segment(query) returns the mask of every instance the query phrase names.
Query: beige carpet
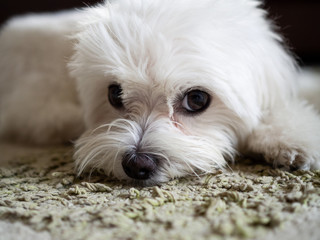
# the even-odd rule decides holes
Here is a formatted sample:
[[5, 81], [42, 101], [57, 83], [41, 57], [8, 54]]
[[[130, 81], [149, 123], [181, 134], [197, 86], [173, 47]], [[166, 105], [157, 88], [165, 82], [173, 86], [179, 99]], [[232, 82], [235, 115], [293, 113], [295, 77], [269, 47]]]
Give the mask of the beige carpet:
[[37, 149], [1, 144], [0, 149], [0, 239], [92, 239], [96, 240], [103, 239], [291, 239], [320, 239], [320, 171], [305, 171], [287, 172], [273, 169], [262, 163], [253, 163], [248, 160], [235, 164], [230, 171], [224, 172], [218, 171], [214, 174], [206, 176], [177, 179], [160, 186], [142, 188], [115, 181], [96, 174], [89, 179], [74, 179], [71, 148], [49, 148]]

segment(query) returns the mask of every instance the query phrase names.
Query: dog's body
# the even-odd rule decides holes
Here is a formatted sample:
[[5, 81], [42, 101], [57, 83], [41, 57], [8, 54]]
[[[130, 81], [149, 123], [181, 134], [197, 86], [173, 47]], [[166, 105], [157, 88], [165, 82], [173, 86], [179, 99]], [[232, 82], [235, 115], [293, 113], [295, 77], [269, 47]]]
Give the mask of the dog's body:
[[[111, 4], [103, 4], [79, 13], [69, 12], [51, 15], [32, 16], [14, 19], [3, 29], [0, 38], [0, 134], [2, 138], [33, 142], [41, 144], [63, 142], [76, 139], [85, 131], [77, 142], [75, 155], [78, 172], [99, 168], [120, 179], [135, 179], [147, 184], [162, 182], [172, 178], [192, 173], [209, 172], [216, 167], [222, 167], [239, 152], [262, 154], [267, 161], [288, 168], [320, 168], [320, 118], [314, 109], [296, 96], [295, 83], [297, 69], [294, 61], [281, 44], [281, 38], [273, 31], [270, 23], [266, 20], [264, 11], [258, 8], [258, 2], [253, 0], [202, 0], [195, 3], [190, 0], [119, 0]], [[70, 68], [71, 76], [67, 75]]]

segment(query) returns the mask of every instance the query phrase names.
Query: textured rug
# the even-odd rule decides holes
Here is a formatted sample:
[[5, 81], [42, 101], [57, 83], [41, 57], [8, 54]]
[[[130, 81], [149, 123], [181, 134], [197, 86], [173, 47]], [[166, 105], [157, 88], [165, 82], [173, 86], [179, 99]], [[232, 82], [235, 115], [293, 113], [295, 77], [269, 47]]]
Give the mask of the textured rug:
[[302, 171], [288, 172], [275, 169], [265, 164], [243, 159], [224, 172], [218, 170], [210, 175], [177, 179], [160, 186], [146, 187], [133, 186], [107, 178], [102, 175], [96, 174], [88, 178], [77, 179], [73, 173], [72, 148], [23, 149], [15, 146], [0, 145], [0, 239], [92, 239], [96, 240], [103, 239], [281, 239], [302, 239], [320, 239], [320, 232], [317, 227], [320, 223], [320, 171]]

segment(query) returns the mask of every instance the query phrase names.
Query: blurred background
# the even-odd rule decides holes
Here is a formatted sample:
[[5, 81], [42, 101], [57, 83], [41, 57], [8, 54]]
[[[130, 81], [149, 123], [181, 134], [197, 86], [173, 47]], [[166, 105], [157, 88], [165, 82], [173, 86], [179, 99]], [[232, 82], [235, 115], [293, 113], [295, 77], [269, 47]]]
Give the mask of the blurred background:
[[[275, 21], [280, 28], [280, 32], [284, 35], [290, 48], [296, 55], [300, 64], [303, 65], [313, 65], [320, 64], [320, 1], [308, 0], [264, 0], [264, 8], [269, 11], [269, 17]], [[48, 12], [72, 8], [80, 8], [85, 6], [89, 6], [102, 1], [94, 0], [14, 0], [1, 0], [0, 7], [0, 24], [2, 24], [9, 18], [14, 15], [32, 12]]]

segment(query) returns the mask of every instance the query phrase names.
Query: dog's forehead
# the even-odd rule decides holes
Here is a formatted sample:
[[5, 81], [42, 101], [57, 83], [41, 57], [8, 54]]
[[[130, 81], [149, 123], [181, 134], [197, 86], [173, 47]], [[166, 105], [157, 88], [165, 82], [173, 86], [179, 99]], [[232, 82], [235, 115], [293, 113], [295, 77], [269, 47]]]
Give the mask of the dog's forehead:
[[117, 84], [121, 85], [123, 96], [124, 98], [153, 99], [166, 99], [167, 101], [174, 100], [184, 95], [188, 90], [197, 88], [210, 91], [211, 85], [211, 81], [206, 76], [202, 75], [200, 70], [196, 71], [192, 68], [184, 69], [183, 70], [185, 63], [176, 61], [177, 65], [172, 67], [173, 64], [167, 66], [163, 65], [162, 68], [154, 67], [158, 69], [151, 69], [143, 71], [137, 67], [133, 67], [130, 75], [125, 74], [117, 78]]
[[[212, 73], [208, 64], [212, 65], [206, 58], [202, 58], [202, 54], [198, 48], [183, 40], [168, 40], [161, 43], [159, 38], [157, 42], [153, 37], [153, 42], [139, 46], [139, 50], [135, 51], [137, 42], [133, 41], [128, 47], [128, 51], [122, 53], [123, 58], [119, 60], [117, 65], [112, 68], [113, 78], [122, 88], [125, 96], [141, 96], [151, 98], [157, 98], [161, 97], [172, 98], [176, 97], [191, 88], [195, 88], [199, 87], [203, 89], [210, 89], [212, 86]], [[110, 62], [116, 62], [113, 58]]]
[[[162, 12], [159, 15], [159, 9], [151, 7], [145, 9], [127, 8], [121, 5], [124, 9], [117, 9], [111, 10], [111, 16], [104, 26], [99, 27], [97, 33], [102, 44], [99, 44], [103, 49], [106, 54], [101, 55], [101, 49], [95, 54], [100, 62], [102, 62], [106, 73], [112, 73], [117, 81], [122, 87], [124, 93], [128, 96], [144, 92], [151, 97], [160, 94], [167, 96], [174, 95], [191, 87], [202, 86], [207, 83], [209, 66], [213, 64], [204, 56], [208, 49], [200, 36], [202, 24], [198, 24], [190, 18], [195, 17], [193, 13], [193, 8], [187, 8], [183, 14], [177, 14]], [[190, 17], [185, 20], [184, 15], [190, 12]], [[148, 4], [153, 5], [151, 0]]]
[[159, 79], [155, 78], [151, 76], [146, 76], [144, 77], [136, 77], [125, 79], [119, 79], [118, 82], [121, 85], [123, 97], [125, 99], [139, 99], [143, 101], [145, 99], [151, 100], [152, 99], [168, 99], [173, 98], [182, 91], [184, 85], [179, 84], [177, 81], [171, 81], [168, 79], [163, 78]]
[[[123, 58], [119, 61], [117, 66], [113, 68], [113, 73], [116, 80], [128, 94], [133, 93], [137, 93], [145, 91], [150, 94], [159, 93], [168, 96], [184, 90], [197, 84], [195, 80], [205, 79], [202, 74], [205, 70], [205, 65], [199, 62], [190, 52], [195, 52], [189, 44], [184, 43], [179, 43], [179, 41], [168, 40], [160, 46], [162, 41], [153, 39], [150, 43], [139, 46], [139, 51], [135, 51], [137, 42], [127, 43], [129, 51], [123, 52], [122, 53]], [[115, 62], [112, 58], [111, 62]]]

